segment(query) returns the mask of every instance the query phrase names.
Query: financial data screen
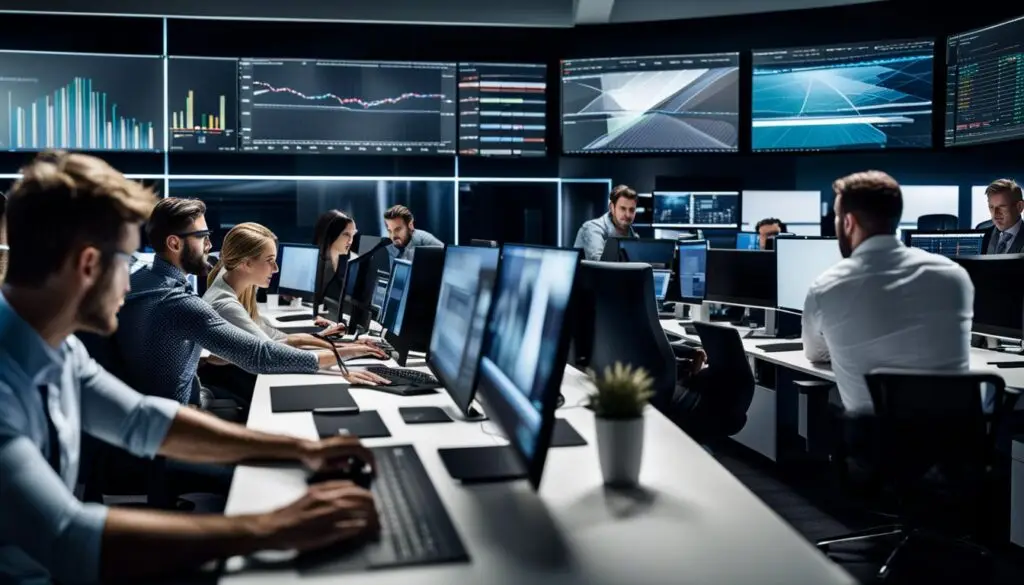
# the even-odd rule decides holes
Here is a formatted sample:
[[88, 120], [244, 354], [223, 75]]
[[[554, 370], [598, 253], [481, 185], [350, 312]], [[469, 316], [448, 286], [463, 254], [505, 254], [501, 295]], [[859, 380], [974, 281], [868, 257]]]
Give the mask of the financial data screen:
[[167, 62], [167, 120], [169, 124], [169, 150], [203, 152], [234, 151], [238, 149], [237, 123], [238, 119], [238, 59], [188, 58], [170, 57]]
[[458, 67], [458, 98], [459, 154], [471, 156], [544, 156], [546, 152], [546, 107], [547, 67], [543, 64], [461, 63]]
[[910, 233], [909, 238], [909, 246], [950, 257], [957, 256], [974, 256], [983, 254], [983, 247], [984, 233], [962, 234], [936, 233]]
[[896, 148], [930, 148], [932, 144], [932, 112], [934, 45], [932, 40], [882, 42], [762, 51], [753, 52], [752, 115], [752, 150], [760, 151], [854, 150]]
[[28, 53], [0, 51], [0, 93], [3, 97], [6, 113], [0, 122], [0, 149], [12, 151], [37, 151], [51, 148], [92, 151], [160, 151], [164, 150], [163, 117], [163, 63], [159, 57], [89, 55], [58, 53]]
[[652, 224], [656, 227], [705, 228], [738, 228], [740, 221], [740, 193], [734, 192], [655, 192], [653, 199], [653, 211]]
[[454, 154], [456, 149], [456, 67], [455, 63], [341, 61], [280, 59], [241, 59], [239, 65], [239, 130], [241, 150], [262, 152], [360, 154]]
[[949, 37], [947, 44], [946, 110], [944, 140], [946, 146], [1006, 141], [1024, 137], [1024, 21], [1024, 17], [977, 30]]
[[739, 123], [739, 53], [568, 60], [561, 62], [563, 152], [569, 154], [592, 153], [650, 153], [736, 151]]

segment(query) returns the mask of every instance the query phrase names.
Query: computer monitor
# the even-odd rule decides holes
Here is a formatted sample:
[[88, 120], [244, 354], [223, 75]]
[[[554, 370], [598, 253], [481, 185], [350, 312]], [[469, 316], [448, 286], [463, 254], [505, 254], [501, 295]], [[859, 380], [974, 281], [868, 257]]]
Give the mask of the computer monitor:
[[382, 314], [385, 298], [390, 281], [390, 275], [386, 274], [378, 273], [378, 276], [371, 301], [371, 305], [375, 318], [379, 319]]
[[386, 276], [390, 274], [390, 258], [383, 247], [377, 247], [372, 253], [360, 256], [348, 262], [342, 305], [342, 312], [349, 315], [347, 326], [348, 331], [357, 334], [361, 331], [368, 332], [374, 311], [371, 303], [378, 283], [378, 275], [382, 274]]
[[[395, 358], [399, 365], [405, 366], [410, 352], [427, 352], [433, 330], [445, 256], [445, 248], [441, 246], [418, 247], [414, 256], [410, 263], [408, 283], [392, 327], [385, 328], [384, 337], [395, 349]], [[402, 261], [396, 258], [395, 263]]]
[[601, 261], [618, 262], [639, 262], [651, 264], [653, 268], [669, 269], [673, 263], [675, 240], [668, 239], [611, 237], [607, 240], [601, 257]]
[[774, 308], [776, 304], [776, 259], [773, 252], [757, 250], [710, 249], [707, 254], [707, 282], [705, 299], [710, 302], [757, 308]]
[[681, 242], [677, 244], [678, 260], [678, 277], [680, 288], [680, 300], [685, 303], [700, 305], [704, 301], [706, 290], [706, 265], [708, 248], [706, 240], [693, 241]]
[[1021, 339], [1024, 322], [1024, 254], [959, 257], [954, 258], [969, 274], [975, 290], [974, 298], [972, 331], [981, 334], [1013, 339]]
[[819, 275], [842, 259], [836, 238], [818, 237], [775, 237], [776, 275], [776, 291], [777, 309], [791, 313], [802, 314], [808, 290]]
[[278, 261], [280, 269], [278, 291], [282, 294], [298, 297], [307, 302], [313, 302], [316, 292], [316, 282], [319, 263], [319, 249], [313, 245], [287, 243], [280, 245], [278, 253]]
[[760, 238], [758, 233], [754, 232], [747, 232], [741, 231], [736, 233], [735, 248], [739, 250], [760, 250]]
[[484, 332], [477, 387], [491, 419], [495, 421], [509, 440], [509, 446], [441, 450], [441, 456], [451, 475], [464, 481], [487, 481], [528, 478], [534, 489], [538, 488], [555, 424], [555, 413], [567, 357], [571, 329], [570, 301], [581, 259], [581, 251], [505, 244], [492, 303]]
[[659, 303], [661, 303], [665, 301], [668, 295], [672, 274], [672, 270], [662, 269], [652, 269], [654, 285], [655, 300]]
[[[325, 275], [320, 298], [328, 314], [333, 316], [336, 322], [344, 322], [343, 305], [348, 266], [349, 254], [342, 254], [337, 256], [337, 265], [328, 279]], [[325, 263], [321, 263], [324, 267], [322, 271], [330, 267]]]
[[[403, 306], [408, 288], [408, 282], [412, 264], [410, 261], [396, 259], [392, 265], [392, 270], [388, 284], [379, 321], [383, 329], [390, 330], [396, 327], [396, 321], [399, 315], [403, 313]], [[400, 322], [397, 328], [401, 328]]]
[[457, 418], [477, 419], [482, 416], [472, 405], [474, 399], [481, 346], [499, 264], [500, 250], [496, 248], [449, 246], [446, 250], [434, 325], [427, 356], [428, 366], [445, 389], [458, 409]]
[[984, 251], [983, 244], [987, 232], [983, 230], [924, 231], [920, 230], [904, 230], [905, 241], [908, 246], [923, 249], [927, 251], [949, 257], [958, 256], [973, 256], [982, 255]]
[[725, 228], [738, 229], [741, 220], [740, 191], [656, 191], [653, 195], [653, 209], [652, 226], [656, 228]]
[[365, 255], [379, 245], [385, 240], [390, 241], [388, 238], [361, 233], [357, 233], [356, 238], [357, 240], [354, 244], [358, 257], [359, 256]]

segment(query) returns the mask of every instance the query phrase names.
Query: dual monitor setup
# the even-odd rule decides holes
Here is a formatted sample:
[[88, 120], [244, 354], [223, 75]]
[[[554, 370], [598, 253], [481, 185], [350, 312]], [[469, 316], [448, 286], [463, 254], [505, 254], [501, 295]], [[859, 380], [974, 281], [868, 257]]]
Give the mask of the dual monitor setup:
[[[545, 156], [548, 152], [548, 75], [545, 63], [409, 62], [235, 57], [139, 56], [0, 51], [1, 88], [7, 93], [8, 114], [0, 119], [0, 149], [16, 151], [56, 148], [86, 150], [368, 154], [392, 155]], [[740, 52], [561, 60], [559, 64], [561, 149], [563, 154], [738, 152], [741, 129], [748, 129], [753, 152], [932, 148], [934, 102], [945, 100], [943, 144], [948, 147], [1024, 137], [1024, 123], [1014, 110], [1024, 91], [1013, 63], [1024, 27], [1024, 17], [945, 38], [945, 84], [935, 91], [936, 50], [933, 38], [752, 51], [750, 123], [742, 124]], [[676, 207], [670, 222], [678, 222], [684, 210]], [[691, 221], [703, 202], [694, 199]]]
[[[837, 239], [829, 237], [797, 236], [786, 234], [771, 238], [769, 250], [750, 249], [751, 234], [741, 232], [737, 234], [735, 248], [712, 248], [705, 240], [611, 239], [601, 260], [649, 263], [655, 271], [656, 292], [657, 300], [700, 306], [706, 302], [757, 309], [767, 309], [764, 322], [765, 337], [785, 336], [783, 330], [776, 322], [774, 312], [796, 315], [802, 314], [807, 292], [817, 277], [842, 259]], [[1024, 255], [981, 255], [983, 231], [929, 232], [918, 230], [905, 230], [903, 235], [908, 245], [950, 257], [969, 273], [975, 289], [973, 329], [974, 333], [1010, 339], [1021, 339], [1024, 322], [1024, 307], [1015, 292], [1024, 286]], [[660, 279], [666, 279], [666, 285], [659, 291]], [[777, 344], [781, 347], [793, 344]]]

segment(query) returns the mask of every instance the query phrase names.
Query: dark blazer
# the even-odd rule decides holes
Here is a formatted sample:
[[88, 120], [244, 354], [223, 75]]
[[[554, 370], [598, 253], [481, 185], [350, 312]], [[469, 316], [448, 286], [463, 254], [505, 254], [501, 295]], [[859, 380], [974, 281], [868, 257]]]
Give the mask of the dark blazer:
[[[993, 226], [986, 234], [983, 243], [982, 248], [985, 254], [995, 254], [999, 241], [998, 230]], [[1012, 241], [1006, 252], [1009, 254], [1015, 254], [1024, 252], [1024, 227], [1022, 227]]]

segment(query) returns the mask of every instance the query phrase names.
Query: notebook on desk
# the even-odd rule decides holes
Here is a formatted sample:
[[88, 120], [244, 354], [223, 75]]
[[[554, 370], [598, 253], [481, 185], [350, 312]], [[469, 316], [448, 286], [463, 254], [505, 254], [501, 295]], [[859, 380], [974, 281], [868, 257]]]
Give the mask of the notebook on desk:
[[270, 388], [271, 406], [272, 413], [301, 412], [310, 412], [320, 409], [349, 409], [357, 406], [349, 391], [347, 384], [322, 384], [316, 385], [279, 386]]

